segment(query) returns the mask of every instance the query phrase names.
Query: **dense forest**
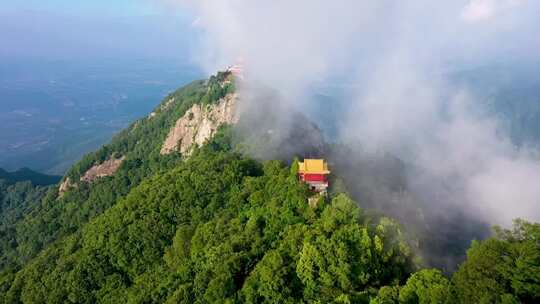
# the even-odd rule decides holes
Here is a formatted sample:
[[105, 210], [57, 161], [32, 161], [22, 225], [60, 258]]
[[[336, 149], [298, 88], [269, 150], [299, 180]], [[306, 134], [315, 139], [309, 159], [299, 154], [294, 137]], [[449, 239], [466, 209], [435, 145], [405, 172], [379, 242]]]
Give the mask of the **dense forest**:
[[[0, 247], [3, 253], [13, 245], [15, 240], [9, 236], [15, 232], [15, 224], [19, 221], [26, 215], [30, 214], [39, 204], [39, 203], [59, 180], [60, 177], [46, 175], [35, 172], [29, 169], [24, 169], [13, 172], [8, 172], [0, 169]], [[2, 254], [0, 261], [0, 265], [5, 265], [6, 260], [6, 256]]]
[[[511, 231], [495, 227], [491, 238], [474, 241], [467, 252], [467, 258], [453, 274], [425, 267], [416, 236], [394, 219], [365, 209], [361, 201], [356, 202], [337, 181], [327, 196], [320, 196], [312, 207], [307, 200], [314, 195], [297, 178], [297, 162], [287, 164], [276, 160], [262, 161], [253, 159], [239, 151], [232, 126], [223, 126], [214, 138], [186, 159], [177, 153], [159, 155], [160, 146], [171, 126], [195, 103], [212, 104], [234, 89], [234, 85], [223, 85], [227, 73], [221, 73], [206, 81], [197, 81], [171, 94], [154, 111], [155, 115], [137, 121], [101, 149], [86, 156], [65, 175], [75, 183], [64, 195], [59, 195], [58, 188], [37, 187], [29, 184], [0, 184], [3, 193], [23, 193], [16, 199], [2, 197], [2, 210], [10, 213], [0, 231], [0, 303], [379, 303], [537, 303], [540, 299], [540, 225], [517, 219]], [[78, 181], [87, 169], [115, 155], [123, 155], [125, 160], [113, 176], [102, 178], [91, 184]]]

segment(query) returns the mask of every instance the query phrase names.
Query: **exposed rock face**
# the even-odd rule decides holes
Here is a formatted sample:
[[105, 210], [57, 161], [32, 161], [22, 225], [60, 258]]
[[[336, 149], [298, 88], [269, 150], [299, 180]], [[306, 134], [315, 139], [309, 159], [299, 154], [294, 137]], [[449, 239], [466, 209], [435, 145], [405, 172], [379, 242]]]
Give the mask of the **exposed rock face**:
[[63, 197], [64, 194], [70, 189], [75, 186], [72, 182], [69, 176], [60, 184], [59, 189], [59, 197]]
[[193, 105], [176, 123], [170, 131], [161, 149], [161, 154], [168, 154], [177, 151], [186, 156], [190, 155], [196, 145], [202, 145], [213, 136], [222, 124], [235, 124], [238, 120], [238, 115], [236, 110], [237, 104], [237, 94], [233, 93], [227, 95], [215, 104], [206, 106], [197, 104]]
[[118, 169], [122, 163], [125, 157], [122, 157], [117, 159], [111, 158], [107, 160], [101, 164], [95, 165], [85, 172], [84, 176], [82, 176], [80, 180], [86, 182], [90, 183], [96, 180], [97, 178], [109, 176], [113, 175]]

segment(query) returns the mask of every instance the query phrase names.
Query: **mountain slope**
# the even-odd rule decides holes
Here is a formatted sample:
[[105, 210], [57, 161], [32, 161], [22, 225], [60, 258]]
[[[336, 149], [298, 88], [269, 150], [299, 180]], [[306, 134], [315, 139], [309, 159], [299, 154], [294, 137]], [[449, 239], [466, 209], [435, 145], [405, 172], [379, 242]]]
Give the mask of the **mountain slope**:
[[[434, 268], [415, 272], [421, 263], [417, 254], [417, 242], [393, 220], [382, 215], [365, 212], [341, 190], [338, 182], [327, 197], [321, 197], [313, 207], [307, 202], [314, 196], [297, 178], [298, 163], [293, 162], [289, 168], [278, 161], [259, 162], [238, 152], [245, 150], [235, 128], [226, 125], [234, 120], [231, 115], [217, 115], [234, 95], [234, 84], [229, 73], [219, 73], [206, 81], [197, 81], [166, 98], [149, 116], [134, 123], [97, 152], [88, 155], [68, 172], [59, 186], [51, 189], [20, 218], [1, 228], [0, 303], [397, 303], [533, 303], [540, 299], [540, 246], [538, 242], [540, 225], [518, 221], [514, 231], [500, 231], [497, 237], [474, 243], [468, 253], [468, 259], [450, 279]], [[317, 128], [308, 122], [292, 126], [296, 133], [267, 132], [272, 118], [249, 135], [257, 143], [262, 140], [270, 147], [292, 144], [305, 132], [313, 133], [299, 146], [285, 147], [286, 154], [298, 155], [312, 139], [308, 149], [321, 153], [326, 149]]]
[[[156, 109], [151, 116], [139, 120], [113, 138], [111, 142], [95, 152], [87, 155], [67, 172], [59, 189], [58, 195], [54, 194], [45, 197], [32, 212], [19, 221], [7, 233], [3, 240], [10, 240], [0, 255], [0, 271], [8, 266], [17, 268], [31, 259], [49, 244], [80, 229], [85, 223], [114, 205], [118, 199], [125, 196], [131, 189], [139, 184], [145, 179], [159, 172], [172, 168], [182, 161], [182, 155], [178, 153], [161, 155], [160, 150], [169, 131], [178, 119], [184, 115], [187, 110], [195, 104], [210, 106], [218, 102], [235, 88], [230, 84], [224, 85], [225, 81], [232, 76], [228, 73], [220, 73], [206, 81], [196, 81], [180, 89], [167, 97]], [[94, 179], [90, 182], [84, 178], [86, 173], [93, 168], [111, 159], [122, 159], [122, 163], [108, 174], [97, 174], [98, 178]]]
[[227, 137], [223, 131], [209, 143], [175, 168], [148, 178], [112, 207], [83, 226], [80, 231], [51, 245], [18, 272], [4, 273], [0, 278], [0, 303], [319, 303], [506, 303], [533, 303], [540, 297], [538, 267], [540, 249], [537, 241], [540, 225], [519, 222], [515, 231], [501, 231], [499, 238], [475, 243], [469, 252], [469, 259], [450, 280], [437, 270], [425, 269], [410, 275], [415, 268], [413, 251], [397, 223], [388, 218], [367, 215], [344, 194], [337, 194], [330, 200], [320, 200], [314, 209], [307, 202], [310, 192], [297, 179], [296, 164], [289, 168], [276, 161], [260, 163], [230, 151]]
[[[11, 250], [16, 242], [15, 236], [16, 234], [16, 224], [38, 207], [41, 200], [49, 194], [53, 192], [53, 186], [42, 186], [38, 184], [46, 184], [53, 180], [58, 181], [60, 177], [47, 176], [28, 170], [21, 170], [16, 172], [10, 173], [4, 171], [0, 180], [0, 253], [0, 265], [9, 265], [11, 261], [15, 258], [16, 253]], [[24, 180], [28, 178], [31, 180]]]
[[[208, 148], [166, 173], [157, 175], [141, 184], [116, 205], [86, 225], [81, 231], [47, 249], [17, 274], [6, 296], [7, 302], [61, 302], [67, 300], [77, 303], [96, 302], [122, 303], [126, 302], [217, 303], [240, 301], [249, 303], [272, 302], [295, 302], [318, 299], [328, 302], [340, 297], [358, 301], [369, 296], [364, 290], [404, 279], [411, 269], [411, 253], [401, 236], [398, 226], [387, 218], [368, 220], [347, 196], [338, 196], [331, 202], [321, 204], [312, 210], [307, 203], [308, 191], [296, 178], [296, 173], [276, 162], [263, 165], [230, 152], [221, 152]], [[266, 289], [269, 282], [274, 282], [274, 290]]]

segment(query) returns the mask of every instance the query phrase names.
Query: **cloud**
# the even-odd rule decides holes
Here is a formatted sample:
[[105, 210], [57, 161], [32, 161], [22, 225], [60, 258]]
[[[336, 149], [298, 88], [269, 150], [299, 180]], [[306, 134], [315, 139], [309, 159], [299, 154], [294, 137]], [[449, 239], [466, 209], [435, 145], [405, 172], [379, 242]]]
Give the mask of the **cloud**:
[[422, 191], [433, 187], [433, 181], [440, 180], [451, 181], [453, 185], [459, 185], [453, 195], [461, 200], [455, 201], [449, 205], [463, 210], [467, 210], [478, 218], [488, 222], [505, 225], [509, 225], [514, 218], [524, 218], [535, 221], [540, 221], [540, 209], [536, 206], [540, 196], [540, 188], [536, 187], [533, 181], [540, 178], [540, 161], [537, 151], [523, 147], [517, 147], [501, 130], [501, 126], [493, 117], [477, 114], [480, 107], [474, 98], [462, 92], [448, 100], [445, 106], [449, 109], [447, 117], [431, 113], [441, 121], [429, 125], [429, 129], [414, 135], [419, 144], [415, 152], [415, 164], [429, 174], [420, 178], [424, 184], [418, 189]]
[[[540, 3], [522, 0], [374, 1], [341, 0], [333, 2], [314, 0], [284, 1], [251, 1], [243, 0], [217, 1], [200, 0], [177, 2], [195, 12], [201, 37], [194, 55], [209, 73], [233, 63], [239, 56], [245, 59], [246, 87], [255, 82], [278, 90], [285, 108], [316, 113], [321, 106], [311, 98], [315, 87], [324, 85], [340, 91], [339, 137], [333, 141], [360, 142], [365, 150], [386, 151], [402, 159], [414, 169], [408, 172], [411, 189], [420, 197], [443, 183], [453, 199], [430, 198], [434, 208], [458, 208], [494, 223], [508, 224], [511, 219], [518, 216], [533, 220], [540, 220], [540, 208], [536, 206], [539, 193], [532, 180], [540, 180], [536, 150], [514, 146], [495, 117], [485, 114], [485, 96], [479, 96], [453, 82], [452, 76], [455, 71], [471, 71], [480, 66], [489, 66], [495, 63], [527, 65], [538, 60], [540, 42], [537, 33]], [[262, 97], [254, 102], [269, 102]]]
[[200, 17], [195, 18], [191, 23], [191, 26], [194, 27], [200, 27], [201, 21]]
[[496, 17], [496, 15], [500, 14], [521, 4], [525, 1], [522, 0], [471, 0], [464, 8], [461, 16], [465, 21], [470, 22], [477, 22], [487, 20]]

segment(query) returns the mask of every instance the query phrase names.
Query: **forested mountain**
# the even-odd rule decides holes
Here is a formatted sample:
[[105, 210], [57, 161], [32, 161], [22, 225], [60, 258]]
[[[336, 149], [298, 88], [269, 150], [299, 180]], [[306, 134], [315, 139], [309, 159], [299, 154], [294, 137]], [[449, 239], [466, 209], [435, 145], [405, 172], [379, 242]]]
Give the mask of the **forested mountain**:
[[450, 77], [456, 84], [467, 88], [484, 103], [486, 109], [502, 123], [504, 131], [508, 133], [515, 144], [520, 145], [531, 145], [538, 146], [540, 142], [540, 79], [537, 72], [540, 65], [537, 61], [529, 65], [515, 64], [499, 64], [478, 67], [455, 71]]
[[19, 182], [30, 181], [33, 185], [40, 186], [46, 186], [58, 183], [61, 178], [60, 176], [48, 175], [39, 173], [27, 168], [23, 168], [13, 172], [9, 172], [0, 168], [0, 179], [6, 181], [6, 183], [13, 184]]
[[[99, 150], [86, 156], [69, 170], [59, 186], [42, 191], [32, 199], [33, 205], [0, 229], [0, 303], [520, 303], [534, 303], [540, 299], [540, 225], [517, 221], [513, 231], [500, 230], [490, 239], [474, 242], [468, 252], [468, 258], [450, 278], [437, 269], [425, 269], [419, 250], [417, 237], [394, 219], [362, 208], [362, 202], [353, 201], [338, 181], [326, 197], [321, 197], [313, 207], [307, 201], [313, 195], [297, 178], [297, 162], [287, 164], [276, 160], [260, 161], [245, 155], [246, 148], [232, 126], [222, 122], [235, 121], [226, 114], [234, 96], [234, 79], [230, 73], [222, 72], [206, 81], [196, 81], [168, 96], [148, 117], [138, 120]], [[188, 138], [193, 145], [185, 146]]]
[[30, 208], [38, 204], [45, 194], [50, 186], [56, 184], [60, 179], [60, 177], [41, 174], [25, 168], [14, 172], [8, 172], [0, 169], [0, 224], [1, 226], [0, 231], [3, 232], [7, 225], [16, 221], [24, 214], [29, 213]]
[[15, 240], [11, 237], [14, 233], [16, 224], [26, 215], [30, 214], [34, 209], [38, 207], [40, 202], [54, 186], [50, 186], [60, 181], [60, 177], [41, 174], [28, 169], [22, 169], [15, 172], [8, 172], [0, 169], [0, 244], [2, 251], [2, 255], [0, 262], [3, 265], [5, 257], [4, 254], [13, 244]]
[[[221, 79], [214, 77], [208, 81], [196, 81], [175, 92], [166, 98], [149, 117], [137, 121], [113, 138], [111, 142], [95, 152], [87, 155], [70, 169], [57, 189], [51, 191], [34, 209], [9, 229], [1, 239], [0, 269], [16, 269], [30, 260], [51, 243], [77, 231], [87, 222], [115, 204], [118, 199], [123, 197], [143, 180], [159, 172], [174, 168], [181, 160], [181, 154], [160, 155], [160, 148], [169, 130], [178, 118], [194, 104], [203, 102], [207, 104], [217, 101], [227, 93], [218, 83], [223, 80], [224, 75], [220, 74]], [[124, 159], [113, 175], [99, 178], [90, 183], [86, 182], [81, 179], [91, 168], [119, 154]]]

